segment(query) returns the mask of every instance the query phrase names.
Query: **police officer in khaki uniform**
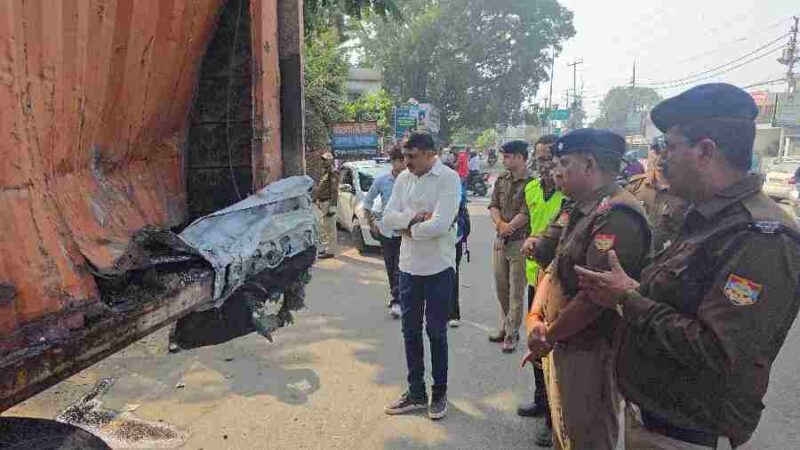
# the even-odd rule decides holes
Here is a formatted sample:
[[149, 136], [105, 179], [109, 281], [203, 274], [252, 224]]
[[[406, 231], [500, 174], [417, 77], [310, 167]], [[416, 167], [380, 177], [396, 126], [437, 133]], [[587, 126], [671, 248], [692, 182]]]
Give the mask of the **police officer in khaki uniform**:
[[642, 272], [641, 284], [629, 277], [610, 252], [611, 272], [599, 273], [579, 268], [581, 287], [595, 303], [617, 311], [624, 324], [616, 371], [621, 392], [629, 402], [638, 406], [642, 416], [628, 421], [625, 440], [631, 448], [713, 448], [727, 439], [735, 447], [747, 442], [757, 427], [763, 407], [762, 399], [767, 389], [771, 367], [800, 308], [798, 277], [800, 273], [800, 236], [793, 220], [761, 191], [761, 178], [749, 174], [758, 108], [748, 93], [729, 84], [709, 84], [696, 87], [656, 105], [651, 114], [654, 124], [665, 133], [664, 171], [673, 193], [692, 203], [678, 239]]
[[642, 204], [650, 222], [653, 234], [653, 250], [657, 253], [670, 245], [679, 233], [688, 204], [685, 200], [669, 192], [669, 184], [663, 174], [661, 167], [662, 139], [658, 138], [653, 141], [648, 156], [647, 173], [633, 176], [625, 188], [636, 196]]
[[524, 297], [527, 290], [526, 267], [526, 259], [521, 252], [522, 246], [529, 233], [529, 213], [525, 198], [525, 187], [530, 180], [527, 169], [528, 143], [523, 141], [512, 141], [505, 144], [500, 148], [507, 171], [500, 175], [496, 181], [489, 206], [490, 216], [496, 230], [493, 257], [493, 263], [496, 292], [501, 309], [499, 329], [488, 337], [491, 342], [502, 342], [502, 351], [506, 353], [515, 351], [519, 338], [518, 331], [522, 322]]
[[337, 241], [336, 215], [338, 204], [338, 193], [339, 179], [338, 172], [334, 166], [334, 157], [332, 153], [327, 152], [322, 155], [322, 162], [323, 172], [319, 182], [313, 194], [314, 202], [317, 207], [320, 218], [320, 247], [318, 257], [323, 259], [335, 257]]
[[634, 196], [617, 185], [616, 179], [625, 149], [625, 140], [620, 136], [607, 130], [579, 129], [562, 136], [556, 143], [555, 154], [558, 160], [555, 171], [556, 180], [562, 191], [574, 201], [569, 209], [562, 210], [551, 229], [563, 227], [557, 248], [536, 245], [533, 256], [543, 267], [548, 266], [541, 295], [537, 295], [529, 319], [530, 329], [528, 339], [530, 353], [525, 358], [534, 358], [552, 349], [543, 362], [556, 446], [563, 449], [615, 449], [618, 438], [618, 419], [621, 402], [614, 380], [612, 344], [616, 320], [614, 313], [592, 304], [579, 287], [575, 266], [584, 265], [600, 270], [608, 269], [606, 253], [613, 249], [617, 251], [624, 267], [632, 273], [637, 274], [650, 250], [650, 232], [644, 212], [639, 202]]

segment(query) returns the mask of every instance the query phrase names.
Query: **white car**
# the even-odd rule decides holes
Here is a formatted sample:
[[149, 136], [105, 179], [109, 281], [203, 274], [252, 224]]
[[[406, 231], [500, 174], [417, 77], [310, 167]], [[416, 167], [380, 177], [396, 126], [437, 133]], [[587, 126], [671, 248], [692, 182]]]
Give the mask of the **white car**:
[[766, 169], [766, 175], [763, 187], [763, 192], [772, 198], [777, 201], [786, 200], [791, 200], [791, 194], [795, 186], [797, 180], [794, 179], [795, 172], [800, 165], [800, 160], [795, 160], [783, 159], [770, 164]]
[[[371, 232], [365, 216], [364, 203], [365, 198], [375, 179], [391, 170], [391, 164], [378, 160], [347, 162], [340, 167], [340, 180], [337, 219], [337, 223], [344, 229], [351, 232], [356, 247], [360, 252], [369, 247], [380, 247], [380, 242]], [[379, 213], [382, 209], [381, 201], [378, 197], [373, 204], [373, 212]]]

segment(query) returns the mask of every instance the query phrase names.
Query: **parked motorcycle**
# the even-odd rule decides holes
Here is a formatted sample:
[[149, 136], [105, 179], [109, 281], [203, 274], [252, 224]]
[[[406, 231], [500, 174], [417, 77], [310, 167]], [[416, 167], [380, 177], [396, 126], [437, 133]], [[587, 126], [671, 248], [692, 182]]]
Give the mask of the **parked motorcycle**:
[[488, 181], [489, 173], [482, 173], [478, 171], [471, 171], [467, 178], [466, 188], [468, 192], [471, 191], [476, 195], [481, 196], [485, 196], [488, 192]]

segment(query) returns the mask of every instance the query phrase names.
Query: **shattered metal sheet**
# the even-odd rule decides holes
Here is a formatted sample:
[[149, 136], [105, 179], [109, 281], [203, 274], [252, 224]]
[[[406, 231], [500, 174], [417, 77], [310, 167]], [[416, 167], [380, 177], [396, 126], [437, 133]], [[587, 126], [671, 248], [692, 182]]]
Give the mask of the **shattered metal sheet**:
[[318, 241], [318, 230], [312, 207], [310, 192], [314, 182], [309, 176], [287, 178], [274, 182], [248, 198], [229, 207], [198, 219], [180, 234], [181, 239], [200, 253], [215, 269], [214, 306], [220, 307], [227, 297], [245, 282], [247, 278], [268, 269], [273, 269], [282, 263], [284, 259], [292, 257], [316, 245]]

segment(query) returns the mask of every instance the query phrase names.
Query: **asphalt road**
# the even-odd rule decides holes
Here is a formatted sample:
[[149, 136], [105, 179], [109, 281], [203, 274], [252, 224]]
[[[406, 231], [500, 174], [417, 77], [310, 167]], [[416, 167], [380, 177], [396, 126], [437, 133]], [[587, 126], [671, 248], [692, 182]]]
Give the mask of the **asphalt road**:
[[[485, 199], [472, 201], [473, 233], [470, 243], [471, 261], [462, 267], [461, 285], [463, 326], [449, 332], [450, 356], [449, 416], [445, 420], [433, 423], [422, 414], [398, 417], [385, 416], [382, 407], [405, 389], [405, 366], [399, 322], [388, 317], [386, 306], [387, 284], [379, 254], [362, 256], [349, 247], [337, 259], [318, 262], [308, 293], [308, 309], [298, 314], [295, 324], [278, 332], [273, 344], [254, 334], [222, 345], [167, 355], [165, 329], [3, 414], [52, 418], [69, 405], [74, 403], [100, 378], [112, 377], [116, 380], [108, 392], [100, 397], [102, 407], [132, 419], [164, 426], [176, 431], [169, 440], [159, 433], [140, 439], [111, 441], [115, 447], [181, 447], [190, 449], [247, 448], [363, 448], [530, 449], [539, 420], [519, 418], [515, 414], [516, 401], [532, 394], [532, 373], [518, 368], [521, 349], [512, 355], [503, 355], [497, 345], [487, 342], [487, 332], [499, 320], [492, 286], [490, 256], [492, 240]], [[800, 335], [795, 326], [775, 366], [761, 426], [749, 446], [758, 449], [783, 449], [800, 447], [800, 370]]]

